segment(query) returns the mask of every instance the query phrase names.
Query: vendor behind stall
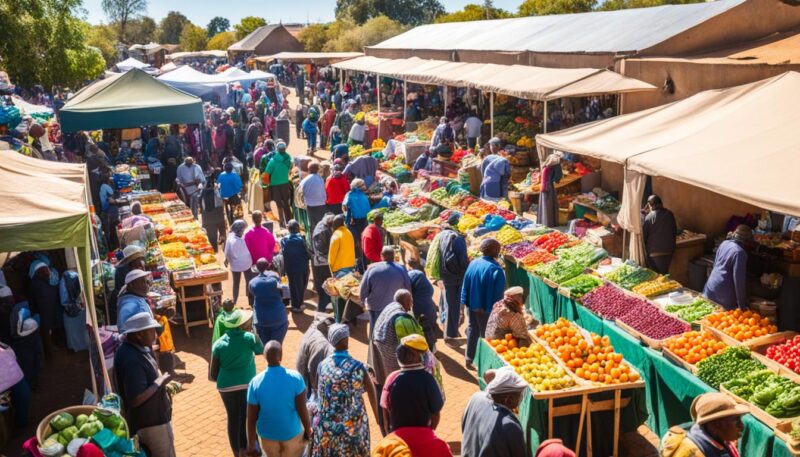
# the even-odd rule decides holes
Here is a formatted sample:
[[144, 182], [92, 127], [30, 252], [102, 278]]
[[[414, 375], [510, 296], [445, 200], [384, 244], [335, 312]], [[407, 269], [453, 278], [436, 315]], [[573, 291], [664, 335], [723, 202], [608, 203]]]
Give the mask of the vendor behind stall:
[[508, 186], [511, 173], [509, 161], [506, 159], [507, 152], [501, 148], [502, 144], [499, 138], [494, 137], [489, 142], [489, 148], [490, 154], [484, 158], [481, 167], [482, 182], [480, 188], [480, 194], [481, 198], [497, 200], [508, 197]]
[[664, 207], [661, 198], [657, 195], [651, 195], [648, 199], [647, 207], [649, 211], [644, 220], [642, 230], [646, 252], [646, 261], [647, 267], [661, 274], [668, 274], [672, 257], [676, 247], [677, 225], [673, 213]]
[[542, 166], [541, 181], [541, 187], [537, 217], [537, 222], [542, 225], [553, 227], [558, 225], [558, 202], [556, 190], [556, 184], [560, 181], [563, 176], [560, 163], [561, 153], [555, 152], [548, 157]]
[[752, 228], [743, 224], [738, 226], [734, 232], [728, 234], [728, 239], [722, 242], [717, 250], [712, 271], [707, 281], [703, 292], [706, 297], [718, 303], [728, 310], [733, 309], [737, 306], [743, 310], [747, 309], [748, 303], [748, 297], [746, 287], [746, 274], [748, 255], [744, 245], [753, 238]]

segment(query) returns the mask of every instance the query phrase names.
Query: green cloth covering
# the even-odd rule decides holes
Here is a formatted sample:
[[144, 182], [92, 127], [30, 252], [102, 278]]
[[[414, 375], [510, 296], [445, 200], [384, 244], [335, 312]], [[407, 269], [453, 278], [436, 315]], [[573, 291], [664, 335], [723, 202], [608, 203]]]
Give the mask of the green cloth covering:
[[[529, 311], [544, 323], [551, 323], [563, 317], [590, 331], [609, 338], [616, 352], [623, 354], [626, 360], [636, 367], [646, 384], [644, 397], [649, 428], [662, 438], [670, 427], [692, 421], [689, 411], [693, 399], [703, 393], [716, 391], [689, 372], [666, 359], [659, 352], [646, 347], [612, 322], [604, 320], [576, 302], [561, 295], [538, 278], [530, 275], [530, 293], [527, 304]], [[775, 437], [771, 429], [750, 415], [744, 417], [745, 431], [739, 443], [740, 457], [760, 457], [769, 455], [782, 457], [791, 455], [785, 442]], [[593, 415], [593, 426], [597, 423]]]
[[61, 129], [66, 132], [73, 132], [81, 130], [90, 130], [139, 127], [144, 125], [202, 123], [204, 119], [202, 100], [171, 87], [138, 69], [133, 69], [125, 73], [95, 82], [78, 92], [60, 111]]
[[528, 277], [528, 273], [525, 269], [517, 267], [515, 263], [505, 260], [505, 265], [507, 285], [508, 288], [519, 286], [523, 288], [525, 297], [528, 297], [530, 286]]

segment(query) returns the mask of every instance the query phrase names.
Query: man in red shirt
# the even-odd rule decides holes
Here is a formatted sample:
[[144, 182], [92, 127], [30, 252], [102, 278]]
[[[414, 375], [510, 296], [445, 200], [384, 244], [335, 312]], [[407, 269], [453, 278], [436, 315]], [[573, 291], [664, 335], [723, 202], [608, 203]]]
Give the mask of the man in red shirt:
[[383, 213], [378, 213], [373, 217], [373, 222], [366, 227], [362, 233], [361, 243], [364, 256], [368, 264], [382, 261], [381, 252], [383, 248], [383, 236], [381, 228], [383, 223]]
[[329, 137], [331, 129], [335, 120], [336, 116], [336, 112], [331, 105], [328, 105], [327, 108], [322, 116], [320, 121], [321, 125], [320, 136], [320, 149], [327, 149], [327, 141]]
[[327, 211], [336, 214], [342, 214], [342, 203], [346, 195], [350, 190], [350, 185], [343, 173], [343, 167], [338, 163], [334, 168], [332, 175], [327, 178], [326, 185], [326, 201]]

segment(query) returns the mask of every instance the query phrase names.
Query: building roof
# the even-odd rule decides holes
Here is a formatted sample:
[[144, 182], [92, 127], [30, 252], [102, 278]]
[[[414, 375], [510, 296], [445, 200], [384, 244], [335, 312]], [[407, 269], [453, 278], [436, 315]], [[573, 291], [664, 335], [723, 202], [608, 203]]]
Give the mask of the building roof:
[[278, 60], [303, 64], [308, 63], [320, 65], [326, 65], [363, 56], [364, 54], [360, 52], [282, 52], [268, 56], [260, 56], [255, 58], [256, 61], [267, 63], [274, 60]]
[[681, 5], [666, 5], [657, 7], [546, 16], [422, 25], [371, 47], [377, 49], [452, 50], [487, 51], [528, 51], [548, 53], [627, 53], [645, 50], [665, 41], [741, 4], [747, 0], [716, 0], [718, 1]]
[[280, 24], [269, 24], [258, 28], [239, 41], [235, 43], [228, 48], [228, 51], [255, 51], [256, 47], [266, 39], [272, 32], [280, 27], [284, 27]]

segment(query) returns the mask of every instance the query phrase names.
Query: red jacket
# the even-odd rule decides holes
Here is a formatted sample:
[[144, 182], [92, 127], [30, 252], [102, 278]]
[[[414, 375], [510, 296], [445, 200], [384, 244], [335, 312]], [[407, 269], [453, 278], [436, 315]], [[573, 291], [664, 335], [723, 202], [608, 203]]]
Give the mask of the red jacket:
[[371, 262], [379, 262], [382, 260], [381, 253], [383, 246], [382, 234], [380, 229], [374, 223], [367, 226], [362, 233], [361, 243], [363, 252], [366, 258]]
[[331, 205], [341, 205], [347, 193], [350, 189], [350, 185], [345, 176], [341, 175], [338, 177], [330, 176], [326, 182], [326, 204]]
[[330, 131], [332, 127], [335, 120], [336, 114], [335, 110], [328, 108], [323, 115], [321, 125], [322, 130], [322, 134], [326, 137], [330, 135]]

